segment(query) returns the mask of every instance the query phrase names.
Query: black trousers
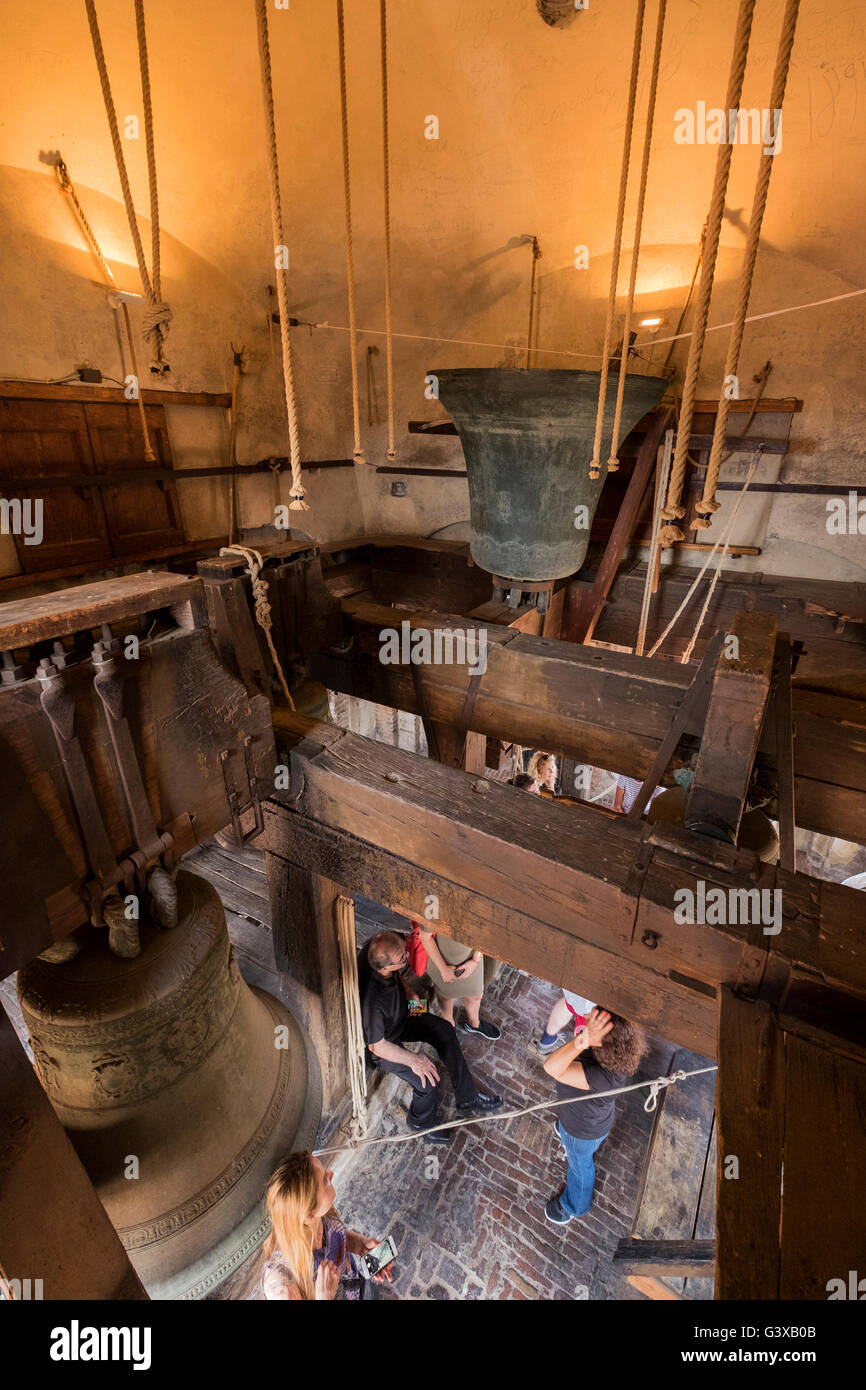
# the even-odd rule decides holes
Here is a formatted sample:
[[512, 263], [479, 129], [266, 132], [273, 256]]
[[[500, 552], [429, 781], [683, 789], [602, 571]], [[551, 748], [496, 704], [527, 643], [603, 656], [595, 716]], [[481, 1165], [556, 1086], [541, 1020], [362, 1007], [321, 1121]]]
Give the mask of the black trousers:
[[[472, 1104], [478, 1093], [460, 1046], [455, 1028], [440, 1017], [427, 1014], [407, 1021], [400, 1038], [393, 1040], [397, 1045], [418, 1041], [430, 1044], [436, 1051], [449, 1074], [454, 1088], [455, 1100], [458, 1105]], [[408, 1065], [377, 1058], [375, 1063], [385, 1071], [396, 1074], [411, 1085], [414, 1093], [409, 1113], [412, 1119], [422, 1125], [435, 1123], [440, 1104], [441, 1081], [435, 1084], [418, 1077]]]

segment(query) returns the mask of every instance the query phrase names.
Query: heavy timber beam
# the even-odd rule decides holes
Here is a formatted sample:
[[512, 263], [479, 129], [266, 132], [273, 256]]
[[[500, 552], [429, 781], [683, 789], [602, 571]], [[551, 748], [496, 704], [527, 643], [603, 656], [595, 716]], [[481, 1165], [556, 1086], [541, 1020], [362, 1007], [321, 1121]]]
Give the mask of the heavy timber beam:
[[[640, 778], [647, 774], [694, 674], [694, 667], [538, 637], [508, 628], [486, 626], [487, 666], [472, 712], [471, 728], [479, 734], [538, 748]], [[866, 703], [794, 687], [792, 694], [795, 727], [794, 758], [797, 822], [802, 828], [860, 841], [866, 825]], [[467, 632], [485, 625], [444, 613], [410, 612], [352, 599], [343, 602], [356, 642], [347, 657], [321, 652], [313, 659], [312, 674], [329, 688], [413, 713], [421, 713], [412, 665], [382, 665], [379, 631], [409, 623], [412, 631], [437, 628]], [[422, 675], [427, 715], [444, 724], [459, 724], [470, 677], [465, 664], [425, 665]], [[775, 766], [774, 714], [771, 710], [759, 749], [758, 765]], [[702, 702], [684, 733], [694, 741], [702, 734], [707, 701]]]
[[[541, 978], [585, 992], [704, 1056], [716, 1054], [717, 993], [723, 983], [754, 989], [765, 975], [777, 992], [783, 990], [793, 970], [859, 996], [866, 995], [866, 962], [855, 946], [856, 891], [760, 865], [756, 856], [670, 827], [643, 827], [578, 806], [563, 807], [299, 716], [281, 711], [276, 739], [291, 768], [290, 788], [265, 803], [265, 847], [272, 854], [406, 912], [423, 913], [426, 895], [438, 896], [440, 919], [450, 934]], [[699, 894], [698, 882], [723, 888], [781, 890], [781, 931], [765, 935], [761, 926], [699, 926], [676, 922], [677, 889]]]
[[776, 619], [767, 615], [739, 613], [716, 665], [702, 740], [684, 817], [686, 827], [736, 843], [768, 702], [772, 677], [777, 630]]

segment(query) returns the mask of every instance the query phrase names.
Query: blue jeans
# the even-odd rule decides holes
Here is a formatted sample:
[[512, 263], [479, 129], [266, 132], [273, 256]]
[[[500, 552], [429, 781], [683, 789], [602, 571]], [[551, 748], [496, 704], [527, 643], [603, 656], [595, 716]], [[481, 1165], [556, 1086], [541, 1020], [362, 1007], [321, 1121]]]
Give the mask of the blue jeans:
[[559, 1200], [566, 1212], [573, 1217], [582, 1216], [590, 1210], [596, 1176], [593, 1155], [607, 1136], [596, 1139], [584, 1139], [573, 1136], [557, 1124], [558, 1134], [565, 1150], [568, 1164], [567, 1185]]

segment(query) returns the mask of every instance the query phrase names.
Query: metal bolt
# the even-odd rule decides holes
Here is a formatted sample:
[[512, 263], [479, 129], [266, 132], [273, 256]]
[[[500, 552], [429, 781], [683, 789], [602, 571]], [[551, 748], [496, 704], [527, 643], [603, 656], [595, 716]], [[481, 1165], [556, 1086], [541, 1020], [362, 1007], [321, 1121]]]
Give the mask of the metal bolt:
[[641, 939], [643, 944], [649, 949], [657, 949], [660, 939], [659, 934], [651, 930], [646, 930]]

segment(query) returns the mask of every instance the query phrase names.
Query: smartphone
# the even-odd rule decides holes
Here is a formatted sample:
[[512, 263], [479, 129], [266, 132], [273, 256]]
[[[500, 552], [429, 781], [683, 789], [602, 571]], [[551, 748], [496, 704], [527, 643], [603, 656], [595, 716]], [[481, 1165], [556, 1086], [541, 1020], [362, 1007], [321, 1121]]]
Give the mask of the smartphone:
[[372, 1250], [359, 1257], [360, 1274], [365, 1278], [370, 1278], [389, 1265], [396, 1258], [397, 1248], [392, 1238], [388, 1237]]

